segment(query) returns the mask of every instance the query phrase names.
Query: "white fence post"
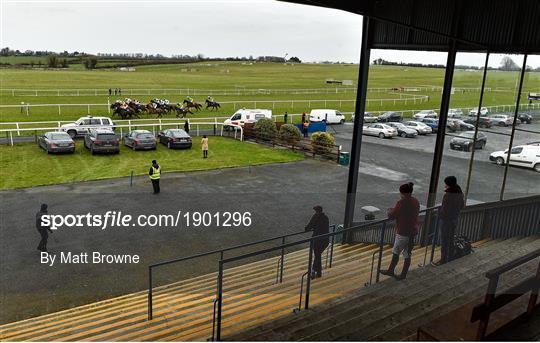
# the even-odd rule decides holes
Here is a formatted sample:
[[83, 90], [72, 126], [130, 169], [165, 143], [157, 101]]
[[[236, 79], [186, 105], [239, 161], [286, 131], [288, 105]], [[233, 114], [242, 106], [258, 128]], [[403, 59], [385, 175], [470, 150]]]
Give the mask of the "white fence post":
[[14, 145], [12, 132], [10, 130], [9, 134], [10, 132], [10, 141], [12, 147]]
[[19, 123], [16, 123], [17, 131], [17, 135], [20, 136], [19, 125]]
[[61, 115], [61, 105], [58, 105], [58, 114]]
[[87, 108], [87, 113], [90, 114], [90, 106], [88, 103]]

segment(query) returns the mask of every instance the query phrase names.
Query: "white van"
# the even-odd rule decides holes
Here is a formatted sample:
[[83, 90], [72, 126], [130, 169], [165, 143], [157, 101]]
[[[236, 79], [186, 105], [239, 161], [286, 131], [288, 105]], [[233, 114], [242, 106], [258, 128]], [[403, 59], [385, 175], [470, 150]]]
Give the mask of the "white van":
[[[512, 148], [510, 154], [510, 165], [520, 166], [524, 167], [533, 168], [535, 171], [540, 172], [540, 145], [529, 144], [527, 145], [517, 146]], [[490, 156], [490, 161], [494, 162], [499, 165], [504, 165], [506, 161], [508, 150], [503, 151], [499, 151], [493, 152]]]
[[224, 120], [224, 128], [227, 130], [232, 128], [230, 124], [243, 126], [246, 123], [253, 123], [257, 122], [260, 118], [272, 118], [272, 110], [262, 109], [240, 109], [228, 119]]
[[345, 121], [345, 116], [340, 112], [336, 110], [330, 109], [315, 109], [310, 112], [310, 121], [315, 122], [320, 122], [326, 120], [327, 124], [343, 124]]

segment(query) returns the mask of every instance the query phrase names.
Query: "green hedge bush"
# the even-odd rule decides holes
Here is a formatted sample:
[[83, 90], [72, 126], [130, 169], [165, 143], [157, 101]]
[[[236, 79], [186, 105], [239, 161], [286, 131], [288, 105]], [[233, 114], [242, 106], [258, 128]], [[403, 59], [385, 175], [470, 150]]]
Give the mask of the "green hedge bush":
[[300, 131], [295, 125], [291, 124], [283, 124], [280, 128], [279, 134], [279, 138], [283, 141], [289, 144], [292, 144], [297, 142], [301, 139], [302, 135]]
[[327, 153], [331, 152], [332, 148], [335, 144], [335, 138], [330, 134], [326, 132], [314, 132], [311, 137], [311, 144], [315, 152], [320, 154]]
[[257, 134], [258, 138], [265, 140], [270, 140], [275, 139], [278, 133], [276, 126], [276, 125], [272, 119], [268, 118], [263, 118], [259, 120], [255, 124], [254, 128]]

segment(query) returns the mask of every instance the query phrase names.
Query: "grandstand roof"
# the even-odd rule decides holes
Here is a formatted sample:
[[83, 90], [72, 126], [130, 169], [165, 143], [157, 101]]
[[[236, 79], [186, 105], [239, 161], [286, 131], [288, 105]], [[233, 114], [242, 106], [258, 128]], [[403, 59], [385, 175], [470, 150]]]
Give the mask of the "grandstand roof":
[[280, 0], [286, 2], [326, 7], [342, 10], [370, 17], [370, 28], [372, 35], [371, 48], [380, 49], [422, 50], [447, 51], [450, 39], [455, 40], [459, 51], [489, 51], [493, 53], [540, 53], [540, 1], [536, 0], [361, 0], [357, 1], [343, 0], [326, 1], [322, 0]]

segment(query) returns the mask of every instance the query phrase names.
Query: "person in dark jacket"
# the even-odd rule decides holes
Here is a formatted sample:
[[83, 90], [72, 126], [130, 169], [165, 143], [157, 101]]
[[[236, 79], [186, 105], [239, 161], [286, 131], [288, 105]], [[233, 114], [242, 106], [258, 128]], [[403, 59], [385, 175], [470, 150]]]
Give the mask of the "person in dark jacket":
[[442, 200], [442, 204], [439, 210], [439, 222], [441, 242], [441, 260], [432, 264], [439, 265], [449, 262], [453, 259], [454, 249], [454, 237], [456, 228], [458, 224], [460, 211], [465, 207], [465, 203], [464, 196], [455, 176], [449, 176], [444, 179], [445, 187], [445, 193]]
[[36, 227], [41, 237], [41, 239], [37, 249], [43, 252], [47, 252], [47, 247], [48, 235], [49, 231], [52, 235], [53, 231], [50, 228], [50, 226], [47, 226], [42, 223], [42, 217], [48, 213], [47, 209], [49, 205], [45, 204], [42, 204], [41, 207], [40, 211], [36, 213]]
[[[315, 212], [307, 226], [305, 227], [305, 231], [313, 231], [312, 237], [327, 234], [329, 229], [329, 219], [323, 211], [322, 207], [318, 205], [312, 208], [316, 211]], [[323, 237], [325, 238], [320, 238], [313, 241], [312, 248], [314, 257], [313, 266], [313, 270], [311, 278], [318, 278], [322, 276], [322, 254], [324, 250], [328, 247], [329, 243], [329, 237]]]
[[189, 134], [189, 130], [190, 126], [188, 121], [186, 120], [184, 124], [184, 131]]
[[[394, 277], [399, 280], [405, 279], [411, 263], [411, 256], [414, 238], [418, 232], [418, 217], [420, 209], [420, 205], [418, 200], [412, 196], [413, 188], [413, 182], [401, 185], [399, 189], [401, 199], [397, 202], [395, 206], [387, 211], [388, 218], [396, 220], [395, 228], [396, 234], [392, 254], [392, 259], [388, 269], [379, 271], [381, 274]], [[395, 275], [395, 268], [399, 260], [399, 255], [402, 253], [404, 257], [404, 263], [402, 271], [400, 275]]]
[[152, 183], [153, 189], [153, 193], [156, 194], [160, 193], [160, 187], [159, 183], [160, 181], [161, 169], [159, 165], [156, 160], [153, 160], [149, 172], [149, 176]]

